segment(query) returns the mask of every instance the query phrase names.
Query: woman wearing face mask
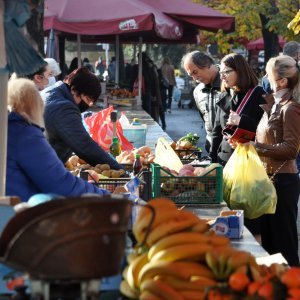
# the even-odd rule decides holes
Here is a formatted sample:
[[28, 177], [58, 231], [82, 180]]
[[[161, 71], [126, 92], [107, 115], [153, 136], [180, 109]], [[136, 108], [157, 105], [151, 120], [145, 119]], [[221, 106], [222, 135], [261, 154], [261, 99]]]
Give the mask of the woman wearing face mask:
[[55, 59], [51, 58], [45, 58], [44, 60], [47, 62], [50, 68], [51, 72], [49, 78], [48, 77], [49, 82], [47, 86], [48, 87], [54, 85], [56, 81], [56, 77], [61, 74], [61, 71], [59, 65], [56, 61]]
[[267, 75], [273, 91], [273, 100], [262, 106], [264, 114], [257, 128], [255, 147], [269, 175], [274, 176], [274, 183], [277, 195], [277, 204], [275, 214], [269, 215], [263, 215], [261, 223], [261, 228], [262, 246], [271, 254], [279, 252], [285, 257], [289, 265], [294, 266], [299, 266], [298, 247], [297, 222], [297, 214], [298, 210], [297, 205], [299, 199], [300, 189], [299, 177], [297, 173], [296, 159], [300, 146], [300, 84], [299, 67], [293, 58], [284, 55], [269, 59], [266, 68]]
[[87, 110], [98, 98], [101, 92], [101, 88], [97, 77], [86, 68], [85, 67], [74, 70], [71, 74], [67, 76], [64, 82], [58, 82], [53, 86], [48, 88], [42, 92], [42, 96], [46, 104], [44, 116], [46, 132], [48, 140], [64, 164], [74, 153], [89, 164], [93, 166], [97, 164], [109, 164], [112, 169], [121, 169], [122, 167], [92, 139], [83, 126], [82, 121], [81, 113]]

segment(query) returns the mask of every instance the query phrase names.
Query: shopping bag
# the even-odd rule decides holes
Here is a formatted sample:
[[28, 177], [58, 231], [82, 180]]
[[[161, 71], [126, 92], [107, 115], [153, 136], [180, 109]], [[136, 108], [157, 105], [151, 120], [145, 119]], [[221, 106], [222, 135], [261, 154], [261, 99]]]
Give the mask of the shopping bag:
[[274, 214], [276, 209], [277, 199], [275, 187], [269, 178], [261, 161], [253, 145], [251, 144], [238, 144], [238, 145], [223, 170], [224, 196], [224, 201], [226, 202], [230, 209], [235, 209], [244, 210], [245, 217], [251, 219], [257, 218], [265, 214]]
[[[101, 146], [105, 151], [109, 151], [110, 146], [112, 142], [113, 132], [113, 123], [111, 122], [110, 115], [114, 109], [112, 105], [108, 108], [100, 111], [84, 119], [85, 123], [88, 128], [90, 136]], [[116, 133], [119, 139], [119, 142], [123, 151], [129, 150], [133, 150], [133, 145], [127, 140], [123, 133], [123, 129], [118, 119], [116, 125]]]

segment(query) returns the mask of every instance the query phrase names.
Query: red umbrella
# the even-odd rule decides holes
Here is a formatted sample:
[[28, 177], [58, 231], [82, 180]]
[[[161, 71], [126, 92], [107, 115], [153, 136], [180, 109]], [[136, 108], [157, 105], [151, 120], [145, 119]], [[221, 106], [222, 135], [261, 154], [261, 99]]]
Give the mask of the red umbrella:
[[44, 26], [44, 30], [55, 29], [62, 32], [73, 34], [78, 34], [86, 36], [101, 36], [103, 41], [107, 36], [124, 35], [128, 37], [135, 37], [135, 41], [137, 41], [136, 37], [141, 35], [142, 31], [144, 41], [151, 37], [156, 36], [166, 39], [178, 39], [182, 37], [182, 28], [179, 22], [164, 14], [157, 9], [138, 0], [111, 0], [107, 1], [101, 0], [45, 0]]
[[[264, 42], [263, 38], [260, 38], [256, 40], [248, 43], [246, 46], [247, 50], [264, 50]], [[285, 42], [284, 38], [280, 36], [279, 39], [279, 44], [281, 48], [284, 46]]]
[[191, 0], [140, 0], [144, 3], [146, 3], [158, 9], [168, 15], [188, 25], [193, 25], [193, 27], [197, 27], [199, 29], [211, 31], [217, 31], [222, 28], [225, 32], [234, 31], [234, 25], [235, 21], [234, 17], [220, 12], [211, 8], [207, 7], [191, 2]]

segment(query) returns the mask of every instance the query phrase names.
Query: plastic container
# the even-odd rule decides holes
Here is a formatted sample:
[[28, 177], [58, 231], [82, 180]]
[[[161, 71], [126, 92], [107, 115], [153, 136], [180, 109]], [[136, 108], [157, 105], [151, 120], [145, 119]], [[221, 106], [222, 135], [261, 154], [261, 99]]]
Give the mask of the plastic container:
[[138, 148], [144, 146], [145, 146], [146, 142], [147, 124], [142, 124], [138, 121], [135, 121], [131, 123], [133, 124], [122, 126], [124, 135], [127, 139], [129, 142], [133, 144], [134, 148]]
[[187, 205], [192, 204], [220, 204], [223, 200], [223, 170], [222, 166], [216, 167], [204, 176], [182, 177], [175, 176], [162, 168], [159, 164], [151, 164], [152, 174], [152, 198], [161, 197], [172, 199], [177, 204], [183, 204]]

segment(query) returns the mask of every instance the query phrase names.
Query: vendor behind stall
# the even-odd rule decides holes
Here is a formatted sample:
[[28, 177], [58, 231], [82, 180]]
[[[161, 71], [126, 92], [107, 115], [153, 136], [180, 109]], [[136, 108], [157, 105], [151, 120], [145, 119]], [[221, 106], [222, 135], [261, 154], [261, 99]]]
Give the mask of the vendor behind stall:
[[110, 194], [108, 191], [95, 187], [94, 185], [72, 175], [58, 158], [55, 152], [46, 139], [43, 133], [43, 112], [44, 104], [38, 91], [33, 81], [21, 78], [9, 80], [8, 89], [8, 107], [9, 111], [8, 122], [7, 168], [6, 183], [6, 196], [19, 196], [24, 203], [32, 196], [39, 193], [51, 193], [63, 196], [79, 196], [84, 193], [96, 193], [101, 195]]
[[44, 116], [47, 137], [49, 142], [56, 152], [64, 164], [74, 153], [79, 157], [94, 167], [97, 164], [109, 164], [112, 169], [121, 169], [122, 167], [101, 148], [90, 136], [87, 132], [82, 123], [81, 113], [87, 110], [98, 98], [101, 92], [101, 88], [98, 80], [96, 76], [90, 72], [87, 68], [83, 67], [75, 70], [62, 82], [60, 81], [43, 91], [42, 96], [46, 104]]

